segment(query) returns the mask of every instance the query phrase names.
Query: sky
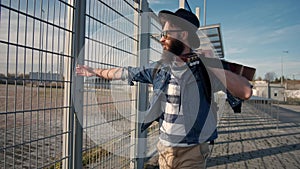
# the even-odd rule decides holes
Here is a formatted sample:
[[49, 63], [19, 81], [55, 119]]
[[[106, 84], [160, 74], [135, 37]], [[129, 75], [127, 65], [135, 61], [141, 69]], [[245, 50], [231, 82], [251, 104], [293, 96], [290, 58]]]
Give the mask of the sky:
[[[206, 0], [206, 25], [220, 24], [225, 55], [226, 60], [256, 68], [256, 78], [260, 77], [264, 78], [266, 73], [274, 72], [279, 79], [282, 71], [284, 76], [291, 79], [300, 79], [300, 52], [298, 49], [300, 45], [300, 0]], [[10, 39], [13, 43], [17, 39], [15, 35], [18, 15], [13, 11], [10, 19], [11, 26], [8, 32], [8, 9], [2, 8], [1, 14], [0, 35], [0, 40], [7, 41], [7, 32], [11, 34]], [[174, 11], [179, 8], [179, 0], [148, 0], [150, 6], [155, 13], [163, 9]], [[203, 25], [203, 0], [187, 0], [194, 13], [196, 7], [201, 7], [201, 24]], [[60, 17], [58, 12], [51, 18], [54, 12], [53, 8], [50, 8], [49, 14], [50, 20], [57, 24], [65, 25], [63, 21], [64, 17]], [[32, 32], [38, 32], [41, 27], [38, 23], [33, 31], [33, 20], [29, 18], [28, 23], [27, 37], [32, 37]], [[20, 29], [20, 45], [24, 44], [25, 29]], [[0, 72], [7, 67], [6, 59], [0, 59]], [[58, 28], [51, 32], [52, 26], [48, 33], [50, 37], [54, 34], [55, 38], [58, 34]], [[25, 25], [25, 17], [20, 14], [20, 25]], [[54, 51], [60, 52], [61, 50], [55, 40], [54, 47]], [[3, 50], [6, 46], [0, 43], [0, 53], [8, 53]], [[9, 51], [11, 56], [15, 56], [17, 51], [13, 48]], [[10, 57], [10, 68], [13, 68], [14, 57]], [[24, 9], [24, 2], [21, 0], [20, 9]], [[35, 41], [38, 42], [39, 34], [35, 33]], [[47, 45], [47, 39], [45, 37], [43, 46]], [[1, 0], [4, 4], [10, 2], [7, 0]], [[34, 43], [35, 47], [39, 47], [40, 43]], [[52, 44], [51, 38], [49, 38], [48, 44]], [[20, 56], [18, 64], [22, 66]], [[36, 15], [42, 14], [39, 7], [39, 11]], [[18, 71], [23, 70], [20, 66]], [[13, 7], [18, 5], [12, 3]], [[24, 52], [20, 51], [19, 55]], [[52, 7], [56, 5], [50, 4]], [[65, 50], [66, 54], [69, 50]], [[28, 38], [29, 41], [33, 38]], [[51, 45], [48, 45], [51, 49]]]
[[[256, 68], [256, 78], [260, 77], [264, 78], [267, 72], [274, 72], [279, 79], [282, 73], [287, 78], [294, 79], [300, 79], [300, 20], [300, 0], [212, 0], [206, 0], [206, 25], [220, 24], [225, 54], [225, 59], [234, 62]], [[150, 6], [156, 14], [163, 9], [174, 11], [179, 7], [179, 0], [148, 0]], [[203, 10], [204, 0], [187, 0], [194, 13], [196, 7], [200, 7], [200, 22], [203, 26]]]

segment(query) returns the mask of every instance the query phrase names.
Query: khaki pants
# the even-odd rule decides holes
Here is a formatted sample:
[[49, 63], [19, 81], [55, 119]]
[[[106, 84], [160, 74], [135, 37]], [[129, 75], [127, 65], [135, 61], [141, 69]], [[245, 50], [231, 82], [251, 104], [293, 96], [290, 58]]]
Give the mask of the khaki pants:
[[208, 157], [209, 153], [209, 148], [208, 143], [204, 143], [197, 145], [189, 147], [168, 147], [163, 145], [159, 142], [157, 145], [157, 149], [159, 154], [159, 165], [160, 169], [205, 169], [206, 167], [206, 158]]

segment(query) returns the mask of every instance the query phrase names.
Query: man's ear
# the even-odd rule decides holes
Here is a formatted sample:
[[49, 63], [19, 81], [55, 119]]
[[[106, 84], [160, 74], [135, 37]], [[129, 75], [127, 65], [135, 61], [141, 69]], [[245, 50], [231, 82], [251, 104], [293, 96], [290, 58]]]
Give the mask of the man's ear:
[[186, 40], [187, 42], [188, 38], [188, 31], [183, 31], [182, 30], [181, 35], [182, 40]]

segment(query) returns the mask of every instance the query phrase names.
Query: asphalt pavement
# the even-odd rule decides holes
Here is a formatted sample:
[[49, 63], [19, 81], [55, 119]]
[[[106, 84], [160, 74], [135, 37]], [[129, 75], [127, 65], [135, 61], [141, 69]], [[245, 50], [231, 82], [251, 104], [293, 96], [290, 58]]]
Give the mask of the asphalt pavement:
[[[211, 150], [211, 154], [207, 162], [207, 168], [210, 169], [300, 169], [300, 122], [297, 120], [300, 120], [300, 106], [292, 106], [273, 104], [272, 107], [268, 104], [254, 105], [245, 102], [242, 107], [242, 113], [234, 113], [228, 105], [223, 112], [219, 114], [218, 131], [219, 136], [214, 145], [210, 146]], [[157, 161], [157, 157], [153, 157], [148, 163], [145, 168], [148, 169], [158, 169]]]
[[300, 105], [285, 105], [281, 104], [277, 105], [276, 104], [274, 105], [275, 109], [278, 109], [275, 111], [279, 111], [279, 121], [284, 122], [289, 122], [300, 123]]
[[207, 164], [207, 168], [212, 169], [244, 169], [260, 168], [267, 169], [271, 168], [278, 169], [300, 169], [300, 116], [299, 107], [295, 106], [291, 106], [273, 105], [272, 110], [259, 106], [258, 107], [245, 103], [243, 105], [241, 113], [233, 113], [233, 111], [225, 111], [220, 118], [219, 125], [219, 136], [216, 141], [215, 145], [211, 146], [212, 152]]

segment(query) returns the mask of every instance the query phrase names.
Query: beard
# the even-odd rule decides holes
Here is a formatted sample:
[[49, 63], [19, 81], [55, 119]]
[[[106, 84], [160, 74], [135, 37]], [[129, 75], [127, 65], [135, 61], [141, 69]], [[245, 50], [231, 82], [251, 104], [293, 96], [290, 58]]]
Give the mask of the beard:
[[162, 59], [166, 61], [170, 61], [173, 60], [174, 57], [181, 55], [184, 49], [184, 42], [183, 44], [180, 40], [172, 38], [168, 49], [164, 50], [163, 49]]
[[173, 39], [172, 37], [171, 42], [169, 48], [169, 52], [172, 53], [177, 56], [181, 55], [184, 49], [184, 45], [180, 40], [176, 39]]

